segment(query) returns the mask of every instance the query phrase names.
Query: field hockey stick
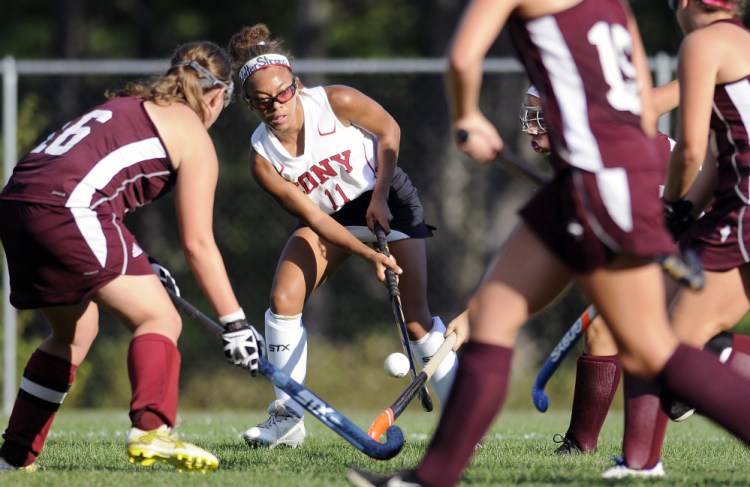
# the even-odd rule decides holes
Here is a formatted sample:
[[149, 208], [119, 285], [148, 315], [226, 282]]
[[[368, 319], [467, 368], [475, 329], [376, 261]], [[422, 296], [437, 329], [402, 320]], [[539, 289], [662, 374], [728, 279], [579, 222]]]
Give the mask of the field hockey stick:
[[[695, 291], [703, 290], [704, 278], [701, 262], [694, 250], [686, 249], [681, 256], [677, 255], [659, 255], [655, 257], [655, 262], [659, 263], [666, 274], [679, 283]], [[500, 163], [506, 170], [528, 181], [536, 187], [543, 186], [552, 180], [552, 176], [537, 167], [511, 151], [504, 149], [496, 161]], [[469, 138], [469, 133], [465, 130], [457, 130], [455, 136], [458, 143], [465, 143]]]
[[[302, 385], [290, 378], [288, 374], [278, 369], [261, 355], [259, 365], [259, 372], [274, 385], [285, 392], [311, 414], [336, 433], [362, 452], [373, 459], [386, 460], [394, 457], [400, 452], [404, 444], [403, 432], [396, 426], [388, 427], [386, 443], [382, 443], [369, 437], [364, 431], [314, 393]], [[224, 327], [209, 318], [189, 302], [168, 289], [169, 294], [176, 308], [216, 337], [222, 338]]]
[[404, 391], [400, 394], [396, 400], [374, 420], [368, 431], [368, 435], [375, 441], [379, 441], [380, 437], [393, 425], [396, 420], [406, 408], [414, 397], [425, 385], [432, 376], [437, 368], [449, 353], [457, 340], [457, 334], [454, 332], [449, 334], [430, 360]]
[[[405, 321], [397, 280], [394, 271], [386, 268], [385, 272], [387, 285], [389, 292], [393, 313], [397, 323], [401, 340], [403, 351], [408, 359], [410, 372], [413, 382], [417, 377], [408, 336], [408, 332]], [[390, 257], [390, 253], [385, 232], [381, 225], [375, 221], [375, 230], [379, 252]], [[432, 400], [426, 387], [422, 386], [419, 390], [418, 395], [422, 407], [426, 412], [431, 412], [433, 408]]]
[[549, 404], [549, 398], [544, 392], [544, 388], [551, 377], [558, 368], [565, 357], [581, 337], [588, 328], [593, 320], [597, 317], [598, 313], [595, 307], [591, 304], [567, 331], [555, 347], [537, 375], [531, 391], [532, 395], [532, 401], [537, 410], [544, 413], [548, 408]]

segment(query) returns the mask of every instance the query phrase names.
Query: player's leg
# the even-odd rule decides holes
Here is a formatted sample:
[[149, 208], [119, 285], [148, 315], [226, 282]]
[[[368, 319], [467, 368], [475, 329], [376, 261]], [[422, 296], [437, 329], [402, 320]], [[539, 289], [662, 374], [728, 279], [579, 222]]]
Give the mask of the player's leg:
[[[668, 416], [672, 416], [676, 419], [682, 419], [692, 413], [692, 408], [678, 401], [673, 401], [666, 397], [657, 385], [626, 373], [625, 384], [625, 426], [623, 444], [623, 458], [620, 465], [613, 470], [623, 474], [627, 472], [635, 473], [656, 470], [661, 471], [660, 454], [665, 434]], [[705, 271], [706, 285], [702, 293], [695, 293], [688, 290], [676, 291], [673, 285], [671, 291], [675, 296], [672, 302], [672, 324], [678, 337], [687, 343], [699, 348], [706, 341], [705, 337], [721, 328], [709, 324], [714, 323], [736, 322], [747, 308], [745, 296], [738, 273], [717, 273]], [[675, 312], [679, 315], [680, 319], [674, 320]]]
[[132, 332], [133, 336], [128, 351], [127, 361], [132, 393], [129, 413], [132, 425], [126, 441], [130, 462], [148, 466], [159, 460], [168, 463], [180, 470], [210, 470], [218, 467], [218, 460], [214, 455], [192, 444], [180, 441], [170, 432], [176, 421], [181, 357], [176, 344], [182, 329], [182, 320], [161, 283], [154, 273], [143, 275], [125, 275], [117, 277], [99, 290], [94, 298], [95, 302], [112, 314]]
[[620, 381], [621, 370], [617, 354], [616, 344], [604, 321], [600, 316], [591, 323], [584, 336], [584, 353], [577, 359], [575, 386], [570, 425], [564, 437], [560, 440], [562, 444], [557, 448], [556, 453], [563, 454], [596, 451], [599, 435]]
[[493, 263], [469, 304], [469, 317], [472, 339], [462, 347], [463, 351], [452, 390], [437, 429], [424, 458], [417, 469], [417, 475], [423, 483], [457, 483], [475, 448], [501, 408], [506, 396], [513, 347], [519, 330], [530, 314], [540, 310], [560, 293], [569, 284], [571, 274], [523, 223], [516, 230]]
[[[750, 308], [750, 303], [748, 299], [739, 268], [724, 272], [704, 271], [706, 285], [701, 293], [683, 291], [674, 299], [672, 309], [672, 324], [678, 337], [687, 344], [704, 348], [715, 353], [723, 361], [745, 376], [750, 378], [750, 339], [742, 335], [735, 336], [723, 333], [735, 326]], [[689, 405], [664, 395], [663, 401], [669, 417], [677, 422], [683, 420], [691, 415], [694, 410]], [[723, 336], [728, 337], [730, 342], [725, 348]]]
[[[750, 440], [750, 428], [744, 420], [743, 408], [750, 407], [750, 392], [735, 394], [739, 390], [747, 390], [747, 382], [735, 373], [720, 364], [716, 357], [679, 343], [669, 326], [664, 305], [664, 292], [659, 269], [655, 264], [639, 265], [636, 258], [624, 256], [618, 259], [617, 267], [597, 270], [579, 278], [582, 286], [609, 325], [616, 339], [623, 366], [627, 371], [647, 381], [658, 382], [668, 391], [681, 399], [694, 403], [708, 416], [724, 426], [744, 441]], [[620, 476], [615, 472], [607, 471], [606, 476]]]
[[[431, 315], [427, 300], [427, 270], [425, 244], [424, 239], [411, 238], [393, 242], [390, 247], [392, 253], [403, 270], [399, 284], [405, 320], [409, 331], [410, 345], [415, 360], [421, 368], [429, 361], [444, 341], [445, 326], [440, 317]], [[437, 368], [430, 380], [441, 404], [445, 406], [453, 381], [457, 365], [456, 353], [451, 351]]]
[[[334, 273], [347, 257], [346, 253], [323, 240], [307, 226], [296, 230], [283, 249], [272, 284], [270, 306], [265, 315], [265, 337], [268, 359], [274, 366], [290, 375], [297, 382], [304, 383], [307, 370], [307, 336], [302, 320], [302, 312], [306, 301], [315, 289]], [[276, 399], [269, 406], [267, 420], [245, 431], [242, 436], [251, 447], [273, 447], [279, 445], [295, 447], [302, 444], [306, 434], [304, 426], [304, 409], [282, 390], [275, 388]]]
[[88, 301], [77, 306], [55, 307], [44, 308], [42, 312], [51, 326], [52, 332], [36, 350], [29, 359], [24, 370], [20, 388], [3, 437], [5, 441], [0, 448], [0, 458], [13, 467], [21, 468], [32, 466], [42, 450], [54, 418], [73, 382], [76, 369], [84, 359], [98, 331], [98, 311], [95, 304]]

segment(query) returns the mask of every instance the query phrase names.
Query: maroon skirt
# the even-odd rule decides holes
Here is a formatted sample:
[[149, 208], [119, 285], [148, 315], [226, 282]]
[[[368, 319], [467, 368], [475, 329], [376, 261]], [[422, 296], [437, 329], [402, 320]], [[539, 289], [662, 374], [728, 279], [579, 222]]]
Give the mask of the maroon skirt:
[[660, 170], [628, 172], [623, 168], [611, 169], [599, 174], [572, 168], [557, 174], [552, 182], [543, 188], [520, 210], [520, 214], [527, 226], [540, 238], [547, 248], [574, 272], [584, 273], [606, 265], [620, 253], [646, 257], [672, 253], [675, 246], [664, 224], [662, 206], [658, 193], [659, 184], [663, 182], [664, 174]]
[[32, 309], [50, 306], [60, 306], [77, 304], [93, 296], [99, 289], [119, 275], [146, 275], [153, 272], [146, 255], [122, 222], [104, 208], [99, 208], [96, 213], [83, 209], [87, 216], [75, 218], [71, 208], [6, 200], [0, 200], [0, 236], [7, 257], [11, 288], [10, 299], [12, 305], [20, 309]]

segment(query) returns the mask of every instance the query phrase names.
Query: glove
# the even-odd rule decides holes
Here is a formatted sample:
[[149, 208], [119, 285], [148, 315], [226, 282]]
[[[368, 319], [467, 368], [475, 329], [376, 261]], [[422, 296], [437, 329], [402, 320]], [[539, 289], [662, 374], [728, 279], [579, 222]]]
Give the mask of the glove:
[[173, 292], [176, 296], [180, 297], [180, 291], [177, 285], [175, 280], [169, 271], [164, 267], [159, 264], [154, 258], [149, 256], [148, 259], [154, 272], [160, 280], [164, 287]]
[[262, 337], [248, 322], [245, 318], [230, 322], [226, 326], [226, 330], [223, 334], [224, 351], [227, 361], [250, 371], [252, 376], [256, 376], [258, 371], [259, 363], [259, 357], [264, 354], [265, 344]]
[[693, 209], [693, 205], [690, 201], [684, 200], [680, 200], [676, 202], [672, 203], [664, 201], [664, 215], [666, 227], [670, 232], [675, 240], [679, 240], [682, 235], [692, 224], [695, 220], [692, 214]]

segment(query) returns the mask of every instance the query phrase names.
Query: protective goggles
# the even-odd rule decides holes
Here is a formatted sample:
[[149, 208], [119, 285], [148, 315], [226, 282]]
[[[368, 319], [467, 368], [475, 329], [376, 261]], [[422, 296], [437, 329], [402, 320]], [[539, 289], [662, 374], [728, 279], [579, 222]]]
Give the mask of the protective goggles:
[[522, 124], [522, 130], [528, 133], [531, 129], [535, 130], [536, 134], [542, 134], [547, 133], [548, 129], [547, 128], [546, 122], [543, 116], [541, 107], [528, 107], [524, 106], [519, 113], [519, 118]]
[[296, 78], [291, 84], [276, 95], [272, 97], [266, 97], [260, 98], [245, 96], [246, 102], [254, 108], [263, 111], [270, 109], [277, 102], [281, 104], [285, 104], [293, 98], [296, 93], [297, 87]]
[[228, 84], [220, 80], [207, 69], [197, 62], [193, 60], [182, 63], [181, 64], [188, 66], [195, 70], [202, 75], [201, 81], [205, 80], [209, 84], [206, 86], [211, 87], [218, 86], [226, 89], [224, 96], [224, 105], [225, 109], [233, 100], [234, 84], [232, 80]]

